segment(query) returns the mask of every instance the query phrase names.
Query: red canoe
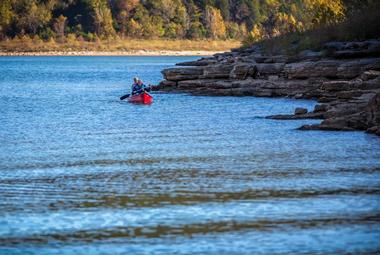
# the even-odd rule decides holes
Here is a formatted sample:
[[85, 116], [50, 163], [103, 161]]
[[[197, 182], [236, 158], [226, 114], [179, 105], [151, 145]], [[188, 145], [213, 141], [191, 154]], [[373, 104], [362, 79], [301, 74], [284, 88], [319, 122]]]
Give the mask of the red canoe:
[[130, 96], [128, 99], [128, 102], [132, 103], [147, 104], [151, 104], [153, 101], [153, 97], [149, 94], [145, 92], [144, 93], [137, 95]]

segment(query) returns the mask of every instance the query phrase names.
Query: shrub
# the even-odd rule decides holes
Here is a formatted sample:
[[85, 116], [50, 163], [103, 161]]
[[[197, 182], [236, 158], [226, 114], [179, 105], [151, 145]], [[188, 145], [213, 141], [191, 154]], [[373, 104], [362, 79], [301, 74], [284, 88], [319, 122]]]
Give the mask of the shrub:
[[83, 35], [82, 35], [85, 40], [88, 41], [94, 42], [96, 39], [96, 35], [90, 32], [88, 33], [83, 33]]
[[56, 36], [53, 30], [49, 27], [46, 28], [40, 31], [39, 36], [42, 40], [47, 41], [51, 38]]

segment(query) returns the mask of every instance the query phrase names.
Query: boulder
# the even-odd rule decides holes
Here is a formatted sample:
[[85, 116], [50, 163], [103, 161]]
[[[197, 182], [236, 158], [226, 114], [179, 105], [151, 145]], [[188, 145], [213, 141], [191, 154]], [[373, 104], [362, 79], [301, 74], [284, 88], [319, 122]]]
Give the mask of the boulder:
[[167, 90], [176, 88], [177, 87], [177, 83], [173, 81], [172, 81], [165, 80], [161, 81], [158, 85], [154, 86], [151, 87], [153, 91], [163, 90]]
[[330, 54], [330, 56], [338, 59], [351, 58], [358, 58], [375, 57], [379, 57], [380, 55], [380, 50], [342, 50], [340, 51], [336, 51]]
[[256, 54], [253, 58], [257, 63], [283, 63], [287, 62], [288, 59], [289, 58], [283, 55], [268, 56], [264, 56], [260, 54]]
[[380, 91], [378, 91], [369, 101], [365, 109], [366, 115], [366, 120], [368, 124], [368, 127], [379, 126], [380, 126]]
[[329, 50], [333, 51], [342, 50], [345, 48], [346, 43], [344, 42], [327, 42], [329, 43], [325, 43], [323, 47], [325, 50]]
[[269, 81], [278, 81], [279, 80], [279, 76], [277, 75], [270, 75], [267, 77]]
[[356, 130], [367, 130], [368, 128], [368, 126], [366, 122], [366, 113], [363, 111], [359, 112], [358, 112], [345, 117], [345, 118], [347, 122], [347, 126]]
[[216, 89], [228, 89], [237, 88], [241, 87], [241, 84], [237, 82], [233, 82], [229, 80], [216, 80], [218, 81], [208, 83], [207, 87], [209, 88]]
[[231, 72], [234, 66], [230, 64], [216, 64], [218, 65], [213, 65], [204, 67], [203, 70], [203, 75], [199, 76], [199, 78], [204, 79], [211, 79], [220, 78], [224, 79], [225, 78], [229, 78]]
[[295, 115], [298, 115], [305, 114], [309, 111], [305, 108], [302, 108], [298, 107], [295, 109]]
[[338, 61], [325, 60], [323, 61], [312, 62], [310, 61], [300, 62], [287, 64], [284, 68], [284, 71], [287, 77], [290, 79], [296, 78], [301, 79], [313, 77], [336, 77], [337, 69], [339, 65]]
[[254, 56], [249, 55], [248, 56], [240, 57], [240, 56], [235, 59], [239, 62], [237, 63], [243, 63], [256, 64], [256, 62], [253, 57]]
[[188, 61], [184, 62], [176, 63], [177, 66], [205, 66], [217, 63], [217, 61], [211, 58], [202, 58], [202, 59], [194, 61]]
[[337, 93], [336, 94], [337, 98], [344, 99], [350, 99], [352, 98], [361, 96], [361, 95], [366, 92], [359, 90], [351, 90], [347, 91], [341, 91]]
[[360, 86], [356, 87], [364, 90], [376, 90], [380, 89], [380, 76], [376, 78], [371, 80], [365, 81], [363, 81], [360, 85]]
[[360, 105], [356, 103], [352, 103], [342, 102], [335, 105], [332, 105], [330, 102], [330, 108], [325, 113], [325, 115], [326, 119], [338, 117], [343, 117], [348, 116], [352, 114], [354, 114], [360, 111], [362, 111], [365, 106], [366, 105]]
[[372, 127], [367, 129], [366, 132], [375, 134], [379, 136], [380, 136], [380, 126], [374, 126]]
[[369, 70], [364, 72], [363, 72], [360, 78], [364, 81], [371, 80], [376, 78], [380, 76], [380, 71], [373, 70]]
[[205, 80], [198, 79], [194, 80], [190, 80], [178, 81], [178, 89], [183, 90], [193, 89], [202, 88], [202, 89], [207, 86], [208, 86], [209, 83], [216, 82], [215, 80]]
[[245, 79], [249, 77], [251, 77], [255, 78], [257, 75], [257, 68], [255, 65], [251, 64], [240, 63], [233, 66], [233, 68], [230, 73], [229, 77], [232, 79]]
[[321, 59], [322, 57], [322, 53], [318, 51], [319, 52], [310, 50], [303, 50], [305, 51], [301, 51], [297, 56], [297, 59], [298, 61], [303, 60], [309, 60], [316, 61]]
[[171, 68], [165, 69], [161, 72], [166, 80], [172, 81], [191, 80], [199, 78], [203, 73], [203, 68], [199, 67], [189, 67], [185, 68]]
[[291, 115], [274, 115], [268, 116], [265, 118], [269, 119], [284, 120], [307, 119], [321, 119], [323, 118], [323, 114], [321, 113], [317, 113], [312, 112], [308, 113]]
[[326, 112], [328, 108], [328, 105], [326, 104], [318, 104], [316, 105], [315, 105], [313, 113], [314, 112]]
[[320, 87], [321, 90], [324, 90], [329, 92], [338, 91], [348, 90], [352, 88], [352, 85], [350, 81], [343, 80], [340, 80], [336, 81], [331, 81], [323, 82], [321, 86]]
[[307, 61], [287, 64], [284, 68], [284, 72], [288, 78], [298, 78], [298, 79], [314, 77], [323, 77], [337, 79], [351, 79], [359, 76], [363, 72], [370, 69], [375, 70], [380, 70], [380, 58], [371, 58], [369, 59], [364, 59], [348, 61], [344, 60], [325, 60], [310, 62], [312, 61]]
[[342, 120], [343, 122], [339, 121], [341, 120], [336, 120], [336, 122], [335, 123], [327, 124], [321, 124], [303, 125], [297, 129], [300, 130], [318, 130], [335, 131], [354, 131], [354, 129], [346, 126], [344, 120]]
[[285, 64], [283, 63], [274, 63], [268, 64], [262, 63], [264, 64], [257, 64], [256, 66], [258, 71], [260, 75], [277, 74], [281, 73], [284, 69]]

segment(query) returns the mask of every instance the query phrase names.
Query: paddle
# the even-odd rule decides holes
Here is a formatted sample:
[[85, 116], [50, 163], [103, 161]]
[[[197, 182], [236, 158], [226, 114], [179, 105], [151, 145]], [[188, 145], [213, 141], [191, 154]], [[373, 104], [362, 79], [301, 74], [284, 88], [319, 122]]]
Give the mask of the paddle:
[[120, 97], [120, 100], [124, 100], [124, 99], [129, 97], [131, 95], [129, 94], [125, 94], [127, 95], [122, 95], [124, 96]]

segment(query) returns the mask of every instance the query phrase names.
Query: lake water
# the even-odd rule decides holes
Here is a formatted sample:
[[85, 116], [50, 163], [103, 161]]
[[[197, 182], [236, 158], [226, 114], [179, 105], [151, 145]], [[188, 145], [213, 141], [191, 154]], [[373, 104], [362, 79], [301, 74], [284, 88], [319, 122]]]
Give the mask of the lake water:
[[155, 102], [151, 106], [133, 105], [118, 98], [128, 92], [133, 76], [139, 76], [147, 83], [156, 83], [162, 79], [160, 71], [178, 62], [195, 59], [195, 57], [1, 57], [0, 62], [0, 254], [299, 254], [380, 253], [380, 137], [360, 132], [297, 131], [296, 127], [316, 120], [279, 121], [264, 119], [267, 115], [293, 112], [295, 107], [314, 108], [314, 101], [244, 97], [196, 97], [183, 94], [153, 93]]

